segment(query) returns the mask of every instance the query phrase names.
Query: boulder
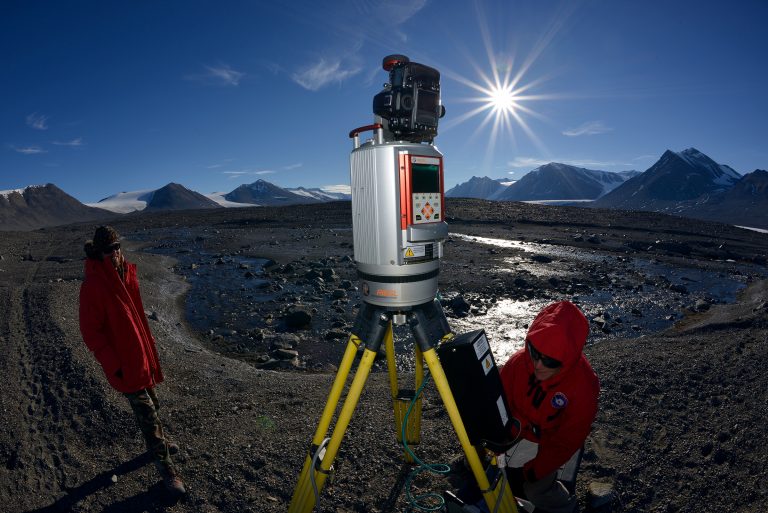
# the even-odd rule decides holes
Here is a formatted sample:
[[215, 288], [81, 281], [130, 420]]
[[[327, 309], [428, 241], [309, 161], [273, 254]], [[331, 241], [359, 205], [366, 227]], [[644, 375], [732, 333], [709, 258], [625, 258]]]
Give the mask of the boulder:
[[457, 316], [462, 317], [466, 316], [470, 309], [470, 305], [462, 295], [458, 295], [450, 300], [449, 306]]
[[294, 305], [289, 307], [284, 318], [287, 328], [292, 329], [303, 329], [308, 328], [312, 321], [312, 315], [307, 307], [300, 305]]

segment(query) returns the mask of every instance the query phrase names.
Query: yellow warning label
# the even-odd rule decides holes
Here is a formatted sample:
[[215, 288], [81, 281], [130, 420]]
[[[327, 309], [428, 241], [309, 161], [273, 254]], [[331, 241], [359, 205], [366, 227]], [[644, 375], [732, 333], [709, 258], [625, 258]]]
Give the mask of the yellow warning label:
[[405, 258], [422, 258], [426, 256], [426, 247], [422, 245], [417, 245], [415, 246], [408, 246], [403, 248], [403, 254]]

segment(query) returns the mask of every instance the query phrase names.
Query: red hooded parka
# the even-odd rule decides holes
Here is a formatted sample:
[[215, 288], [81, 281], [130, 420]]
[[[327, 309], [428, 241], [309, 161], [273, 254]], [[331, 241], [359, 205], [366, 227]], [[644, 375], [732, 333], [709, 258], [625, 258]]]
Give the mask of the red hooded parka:
[[[539, 444], [536, 457], [524, 465], [524, 474], [528, 481], [536, 481], [555, 471], [567, 461], [583, 444], [588, 435], [597, 412], [597, 403], [600, 387], [598, 378], [582, 352], [589, 330], [589, 324], [582, 312], [572, 302], [564, 301], [549, 305], [540, 312], [529, 328], [525, 346], [511, 357], [501, 370], [501, 378], [512, 415], [521, 422], [520, 432], [513, 428], [513, 436], [519, 436]], [[533, 364], [528, 351], [529, 342], [541, 353], [562, 362], [562, 366], [557, 374], [544, 381], [536, 380]]]
[[119, 274], [108, 257], [100, 261], [92, 259], [85, 260], [85, 278], [80, 291], [80, 328], [84, 341], [101, 365], [110, 385], [120, 392], [131, 393], [160, 383], [163, 379], [157, 349], [146, 318], [141, 298], [135, 265], [125, 262], [125, 281], [121, 280]]

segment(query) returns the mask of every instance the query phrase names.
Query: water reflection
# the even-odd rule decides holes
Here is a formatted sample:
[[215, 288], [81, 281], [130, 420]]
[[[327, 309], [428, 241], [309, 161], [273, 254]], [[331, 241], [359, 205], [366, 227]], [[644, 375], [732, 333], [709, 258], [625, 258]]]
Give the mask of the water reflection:
[[503, 364], [515, 352], [523, 346], [529, 323], [534, 319], [536, 315], [550, 301], [542, 300], [518, 301], [510, 299], [498, 300], [488, 311], [486, 315], [480, 316], [455, 319], [450, 319], [451, 329], [458, 334], [484, 328], [489, 339], [497, 364]]
[[[567, 300], [575, 302], [586, 314], [592, 328], [588, 343], [615, 337], [634, 337], [668, 328], [682, 315], [682, 311], [700, 300], [709, 303], [731, 303], [746, 285], [749, 273], [764, 275], [766, 270], [754, 266], [725, 262], [708, 262], [709, 269], [702, 269], [693, 262], [688, 266], [677, 266], [657, 260], [635, 256], [615, 255], [590, 249], [481, 237], [452, 233], [453, 238], [500, 248], [512, 249], [521, 252], [504, 258], [502, 266], [494, 271], [504, 273], [524, 273], [540, 278], [565, 279], [588, 276], [588, 281], [576, 284], [573, 294], [550, 289], [548, 299], [519, 300], [501, 299], [486, 310], [488, 314], [450, 320], [452, 329], [458, 333], [484, 328], [488, 335], [497, 363], [501, 364], [522, 345], [528, 325], [543, 307], [554, 301]], [[599, 325], [593, 320], [598, 317], [602, 320]]]

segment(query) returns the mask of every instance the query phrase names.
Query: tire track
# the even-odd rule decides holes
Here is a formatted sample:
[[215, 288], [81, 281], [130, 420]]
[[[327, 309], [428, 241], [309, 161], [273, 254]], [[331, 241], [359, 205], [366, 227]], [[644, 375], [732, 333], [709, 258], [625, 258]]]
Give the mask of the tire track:
[[[59, 291], [41, 271], [41, 266], [51, 254], [64, 244], [48, 244], [47, 256], [27, 268], [21, 285], [0, 289], [0, 344], [3, 354], [0, 358], [0, 372], [11, 385], [8, 391], [0, 395], [0, 409], [4, 418], [0, 440], [0, 485], [5, 496], [18, 497], [20, 502], [10, 507], [24, 509], [41, 506], [40, 501], [46, 501], [73, 487], [81, 480], [79, 470], [83, 465], [79, 453], [99, 436], [90, 437], [92, 425], [103, 425], [107, 417], [117, 415], [117, 411], [106, 399], [103, 390], [73, 354], [72, 347], [80, 340], [68, 340], [54, 313], [55, 296]], [[83, 435], [73, 440], [72, 433]]]

